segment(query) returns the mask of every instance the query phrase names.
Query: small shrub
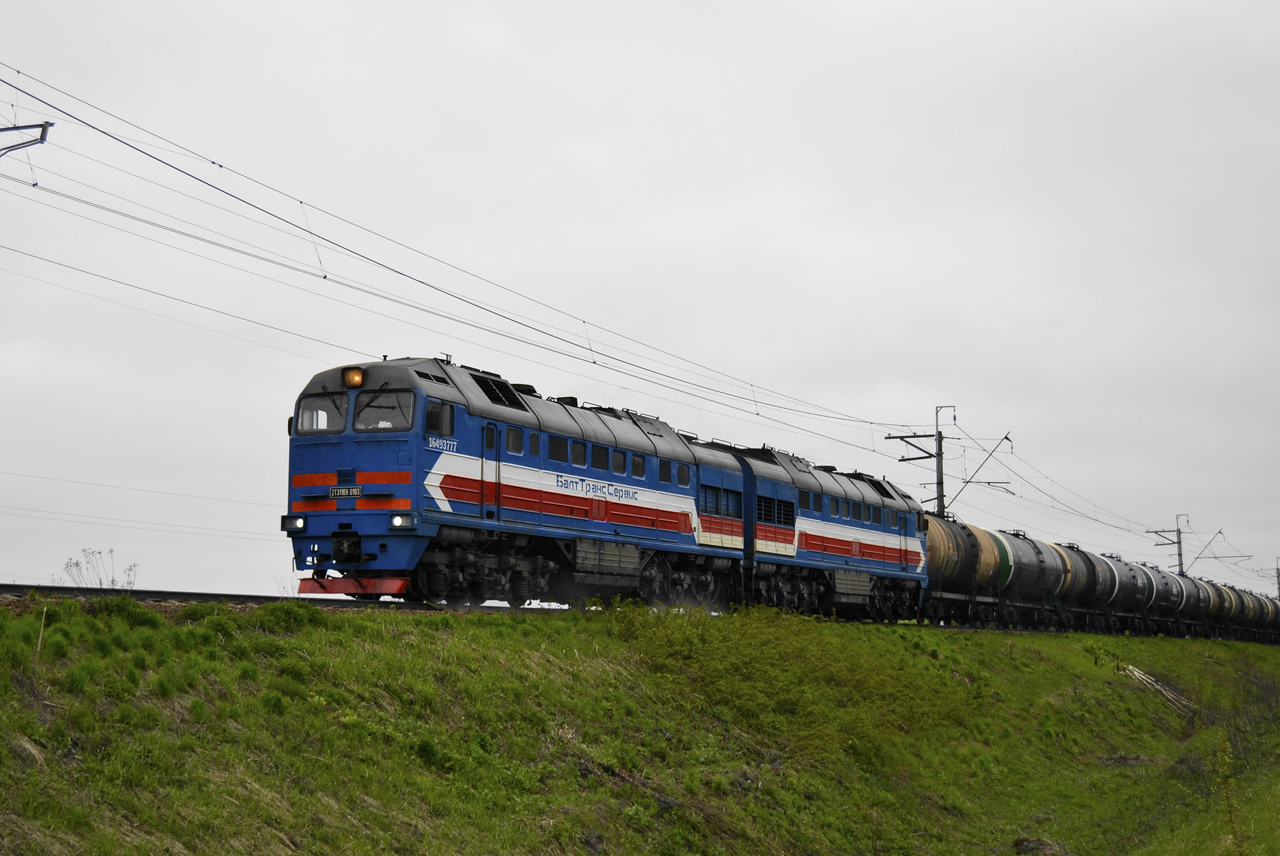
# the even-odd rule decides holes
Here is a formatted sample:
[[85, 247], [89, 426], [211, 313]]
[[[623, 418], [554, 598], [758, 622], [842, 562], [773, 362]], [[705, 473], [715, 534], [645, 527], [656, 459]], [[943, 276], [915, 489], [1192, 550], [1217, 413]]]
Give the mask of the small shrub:
[[414, 751], [419, 760], [429, 768], [442, 770], [448, 768], [449, 763], [446, 755], [429, 736], [424, 736], [418, 740], [414, 747]]
[[90, 609], [95, 614], [121, 618], [130, 628], [143, 627], [158, 629], [164, 625], [164, 620], [159, 614], [144, 607], [132, 598], [125, 596], [110, 598], [95, 598], [90, 601]]
[[279, 640], [269, 636], [261, 636], [252, 640], [252, 649], [256, 653], [273, 660], [278, 659], [284, 656], [288, 653], [288, 648]]
[[137, 722], [140, 727], [146, 729], [155, 729], [161, 727], [165, 722], [165, 718], [155, 706], [151, 705], [145, 705], [137, 709]]
[[112, 644], [122, 651], [129, 651], [133, 646], [133, 642], [125, 628], [119, 627], [114, 630], [111, 637]]
[[151, 683], [153, 689], [161, 698], [170, 699], [175, 695], [176, 690], [173, 682], [167, 670], [154, 676]]
[[70, 651], [71, 645], [67, 637], [63, 635], [53, 635], [48, 639], [44, 649], [43, 656], [51, 660], [59, 659], [68, 655]]
[[116, 701], [126, 701], [133, 698], [135, 691], [135, 686], [127, 680], [116, 674], [108, 674], [103, 682], [103, 693], [106, 697]]
[[23, 644], [19, 639], [6, 638], [0, 641], [0, 665], [13, 669], [22, 669], [30, 664], [33, 654], [33, 649]]
[[86, 673], [82, 668], [74, 667], [65, 672], [62, 677], [62, 685], [67, 692], [78, 694], [83, 692], [87, 686], [88, 682], [88, 677]]
[[231, 615], [216, 615], [206, 619], [203, 623], [204, 628], [213, 636], [218, 638], [221, 643], [225, 644], [226, 640], [233, 638], [238, 632], [238, 626]]
[[257, 681], [259, 677], [259, 672], [257, 666], [252, 662], [246, 661], [241, 663], [238, 669], [238, 676], [240, 680], [251, 681]]
[[282, 675], [295, 681], [302, 684], [307, 683], [310, 676], [307, 663], [300, 658], [295, 656], [290, 656], [280, 664], [279, 670]]
[[269, 686], [283, 695], [296, 700], [306, 697], [306, 689], [301, 683], [286, 676], [281, 675], [273, 678], [270, 682]]
[[284, 714], [286, 707], [285, 697], [277, 691], [268, 689], [263, 692], [259, 698], [260, 703], [263, 709], [268, 713], [276, 715]]
[[135, 650], [132, 656], [131, 661], [132, 667], [140, 672], [147, 670], [148, 664], [146, 654], [141, 650]]
[[208, 710], [204, 701], [198, 698], [192, 701], [189, 710], [191, 718], [196, 722], [200, 723], [206, 721], [208, 714]]
[[454, 625], [454, 618], [450, 615], [437, 615], [422, 619], [421, 626], [427, 629], [441, 631], [451, 629]]
[[67, 715], [67, 722], [70, 727], [81, 733], [90, 733], [97, 730], [100, 718], [95, 703], [85, 701], [72, 706]]
[[254, 627], [266, 633], [277, 635], [296, 633], [306, 627], [313, 626], [324, 626], [326, 615], [311, 604], [298, 601], [287, 600], [262, 605], [252, 612], [248, 622]]
[[168, 635], [174, 647], [180, 651], [192, 651], [199, 647], [199, 638], [192, 628], [188, 627], [171, 628]]

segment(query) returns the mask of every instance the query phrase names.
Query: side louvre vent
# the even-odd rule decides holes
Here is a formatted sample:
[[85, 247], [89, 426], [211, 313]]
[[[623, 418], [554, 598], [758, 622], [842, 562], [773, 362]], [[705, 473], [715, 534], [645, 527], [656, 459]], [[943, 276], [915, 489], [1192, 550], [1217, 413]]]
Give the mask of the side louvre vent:
[[415, 374], [421, 379], [444, 385], [451, 385], [447, 377], [426, 372], [415, 370]]
[[880, 496], [886, 499], [893, 499], [894, 497], [886, 487], [879, 481], [873, 478], [868, 477], [864, 477], [864, 481], [870, 485]]
[[473, 373], [471, 377], [491, 402], [497, 405], [504, 406], [523, 411], [527, 411], [527, 407], [516, 392], [506, 381]]

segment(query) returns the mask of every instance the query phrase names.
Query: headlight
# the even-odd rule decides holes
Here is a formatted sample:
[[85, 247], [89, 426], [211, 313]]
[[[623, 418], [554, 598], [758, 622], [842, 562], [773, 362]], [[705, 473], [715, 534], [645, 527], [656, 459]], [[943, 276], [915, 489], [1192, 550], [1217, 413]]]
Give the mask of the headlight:
[[286, 515], [281, 518], [281, 530], [289, 532], [299, 532], [305, 529], [305, 517], [294, 515]]
[[364, 378], [363, 373], [363, 369], [359, 367], [350, 367], [343, 369], [342, 376], [343, 383], [346, 388], [358, 388], [362, 386]]
[[418, 522], [416, 515], [410, 514], [396, 514], [390, 516], [389, 523], [390, 528], [395, 529], [411, 528], [416, 526]]

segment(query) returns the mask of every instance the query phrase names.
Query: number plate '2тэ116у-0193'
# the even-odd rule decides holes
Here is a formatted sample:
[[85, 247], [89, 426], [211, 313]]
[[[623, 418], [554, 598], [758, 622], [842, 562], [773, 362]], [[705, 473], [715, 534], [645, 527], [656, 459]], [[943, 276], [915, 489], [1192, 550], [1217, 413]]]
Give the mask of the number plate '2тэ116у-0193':
[[329, 498], [334, 499], [339, 498], [362, 497], [362, 486], [353, 486], [351, 487], [330, 487], [329, 492]]

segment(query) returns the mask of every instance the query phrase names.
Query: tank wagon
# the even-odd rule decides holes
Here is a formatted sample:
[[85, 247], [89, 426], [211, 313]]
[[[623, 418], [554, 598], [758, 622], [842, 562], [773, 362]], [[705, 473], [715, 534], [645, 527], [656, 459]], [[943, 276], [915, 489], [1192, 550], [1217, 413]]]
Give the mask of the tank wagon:
[[991, 531], [953, 519], [926, 514], [928, 572], [931, 584], [921, 610], [927, 619], [963, 624], [997, 624], [1001, 626], [1082, 629], [1094, 631], [1242, 638], [1280, 643], [1280, 601], [1229, 586], [1172, 573], [1150, 564], [1127, 562], [1114, 553], [1094, 554], [1074, 544], [1041, 543], [1020, 531]]
[[331, 368], [314, 376], [297, 399], [289, 424], [289, 505], [280, 527], [290, 537], [303, 593], [338, 593], [371, 600], [383, 595], [466, 604], [495, 599], [519, 606], [533, 599], [560, 601], [618, 594], [667, 603], [767, 605], [850, 618], [893, 620], [916, 618], [955, 623], [1280, 639], [1280, 602], [1068, 544], [1047, 544], [1018, 531], [994, 531], [927, 514], [908, 492], [886, 480], [816, 464], [773, 447], [749, 448], [678, 432], [658, 418], [623, 409], [581, 404], [574, 397], [544, 398], [530, 385], [509, 382], [497, 374], [439, 359], [405, 358]]

